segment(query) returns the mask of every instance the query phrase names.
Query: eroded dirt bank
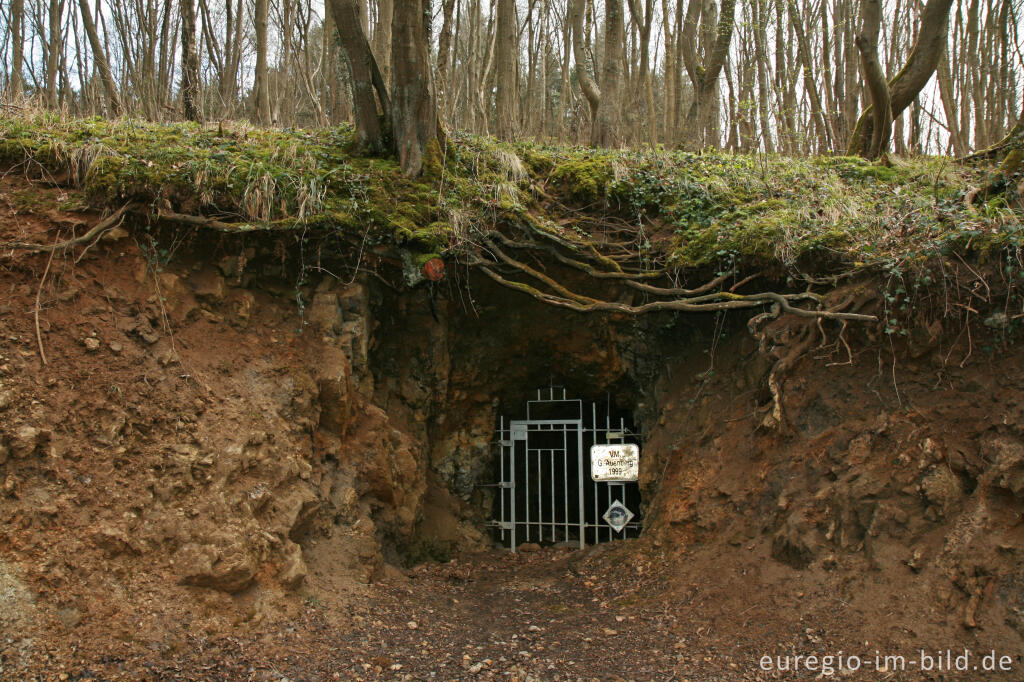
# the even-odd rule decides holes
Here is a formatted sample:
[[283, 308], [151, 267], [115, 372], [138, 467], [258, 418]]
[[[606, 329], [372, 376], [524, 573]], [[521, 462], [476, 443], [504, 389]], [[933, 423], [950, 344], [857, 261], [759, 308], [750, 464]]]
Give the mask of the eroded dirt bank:
[[[2, 254], [0, 277], [0, 677], [132, 679], [516, 678], [753, 679], [793, 676], [758, 668], [761, 655], [901, 654], [950, 649], [1012, 656], [1011, 680], [1021, 671], [1023, 442], [1020, 428], [1022, 366], [1010, 319], [994, 299], [977, 303], [971, 328], [933, 318], [898, 335], [780, 318], [755, 339], [740, 318], [718, 316], [622, 318], [564, 313], [454, 272], [443, 285], [396, 291], [375, 277], [335, 278], [310, 262], [297, 278], [294, 261], [281, 245], [259, 239], [187, 242], [156, 247], [137, 229], [115, 232], [82, 254]], [[642, 475], [647, 527], [642, 539], [578, 552], [552, 548], [510, 556], [494, 550], [486, 531], [495, 421], [535, 387], [564, 382], [578, 395], [614, 394], [644, 432]], [[3, 240], [36, 240], [94, 216], [75, 212], [60, 195], [6, 179], [0, 213]], [[771, 380], [781, 386], [781, 410], [773, 415]], [[923, 677], [911, 668], [891, 679]]]

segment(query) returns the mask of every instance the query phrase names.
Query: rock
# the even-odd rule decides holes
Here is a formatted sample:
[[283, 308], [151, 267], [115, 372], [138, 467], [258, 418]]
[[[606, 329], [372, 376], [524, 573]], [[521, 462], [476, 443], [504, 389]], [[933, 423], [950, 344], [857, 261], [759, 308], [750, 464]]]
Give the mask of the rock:
[[180, 358], [177, 352], [170, 347], [168, 347], [157, 353], [156, 358], [159, 364], [163, 367], [180, 364]]
[[932, 469], [921, 482], [921, 491], [926, 500], [936, 508], [938, 514], [945, 516], [962, 495], [958, 478], [944, 465], [938, 465]]
[[76, 627], [81, 623], [82, 617], [80, 612], [74, 608], [65, 608], [57, 611], [57, 617], [65, 627], [70, 628]]
[[1001, 435], [995, 435], [985, 439], [982, 443], [980, 455], [986, 460], [994, 463], [991, 468], [991, 481], [994, 486], [1007, 490], [1019, 498], [1024, 497], [1024, 445], [1013, 437]]
[[243, 291], [233, 291], [228, 298], [228, 302], [233, 316], [232, 322], [243, 327], [248, 323], [255, 309], [256, 303], [254, 295], [251, 292], [242, 290]]
[[120, 354], [123, 350], [122, 344], [116, 342], [112, 342], [109, 346], [110, 350], [115, 354]]
[[249, 586], [255, 578], [257, 567], [256, 560], [252, 553], [240, 539], [217, 545], [190, 543], [184, 545], [175, 558], [175, 563], [182, 568], [180, 584], [209, 588], [229, 593], [239, 592]]
[[224, 300], [226, 291], [226, 286], [224, 278], [212, 269], [205, 269], [193, 274], [189, 279], [189, 283], [196, 297], [203, 301], [214, 303], [218, 303]]
[[148, 320], [143, 315], [139, 315], [133, 318], [125, 317], [118, 318], [116, 325], [117, 329], [125, 333], [134, 333], [147, 343], [152, 344], [159, 340], [159, 336], [153, 328]]
[[119, 441], [127, 422], [126, 414], [118, 408], [103, 408], [95, 412], [92, 424], [97, 440], [101, 443], [107, 445], [111, 445]]
[[14, 395], [13, 391], [9, 390], [2, 390], [0, 393], [0, 410], [3, 410], [9, 407], [14, 401]]
[[517, 547], [517, 552], [534, 552], [539, 551], [542, 549], [540, 545], [536, 543], [523, 543]]
[[337, 295], [333, 293], [319, 292], [314, 295], [310, 304], [306, 311], [307, 320], [322, 334], [336, 335], [341, 329], [343, 322], [341, 309]]
[[2, 443], [0, 443], [0, 465], [2, 465], [6, 462], [8, 458], [10, 453], [8, 448]]
[[16, 429], [9, 443], [10, 452], [14, 458], [20, 459], [28, 457], [34, 453], [41, 442], [43, 438], [43, 432], [31, 426], [21, 426]]
[[121, 529], [108, 524], [103, 524], [91, 535], [92, 543], [99, 548], [104, 550], [108, 557], [113, 557], [127, 553], [139, 553], [132, 543], [128, 535]]
[[272, 510], [273, 520], [270, 524], [270, 530], [293, 541], [299, 541], [308, 529], [320, 507], [319, 501], [313, 490], [307, 484], [296, 485], [297, 489], [275, 501]]
[[820, 534], [814, 526], [802, 512], [796, 512], [788, 517], [783, 527], [773, 538], [771, 552], [773, 558], [782, 563], [798, 569], [803, 569], [813, 562], [820, 550], [822, 545]]
[[408, 629], [412, 630], [416, 630], [419, 626], [417, 622], [415, 621], [409, 621], [407, 624]]
[[308, 570], [302, 556], [302, 550], [300, 546], [293, 542], [287, 542], [283, 552], [284, 558], [278, 576], [282, 584], [289, 588], [294, 589], [298, 587], [304, 580], [308, 574]]
[[183, 323], [198, 311], [198, 305], [193, 295], [178, 276], [169, 272], [161, 272], [156, 278], [155, 292], [162, 300], [163, 308], [175, 323]]
[[101, 344], [99, 340], [94, 337], [88, 337], [83, 340], [84, 346], [88, 352], [94, 352], [99, 349]]

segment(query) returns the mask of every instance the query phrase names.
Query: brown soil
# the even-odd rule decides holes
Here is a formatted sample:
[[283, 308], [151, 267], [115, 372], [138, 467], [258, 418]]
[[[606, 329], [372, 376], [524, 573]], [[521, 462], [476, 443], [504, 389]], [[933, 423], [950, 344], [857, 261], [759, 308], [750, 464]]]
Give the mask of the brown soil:
[[[0, 252], [0, 679], [661, 679], [692, 680], [815, 679], [821, 672], [763, 672], [761, 656], [844, 654], [869, 662], [852, 679], [985, 679], [978, 669], [960, 673], [875, 670], [874, 655], [970, 650], [974, 666], [990, 651], [1011, 657], [1012, 669], [991, 679], [1023, 679], [1024, 577], [1021, 566], [1024, 435], [1020, 432], [1024, 362], [1007, 331], [978, 326], [970, 336], [941, 324], [915, 331], [906, 347], [850, 331], [853, 365], [835, 336], [814, 341], [783, 380], [782, 424], [766, 424], [767, 376], [773, 361], [806, 338], [802, 323], [782, 319], [767, 330], [768, 355], [742, 330], [712, 345], [679, 328], [623, 340], [621, 328], [595, 322], [560, 331], [557, 312], [535, 311], [510, 298], [477, 319], [432, 327], [433, 310], [401, 301], [392, 320], [369, 313], [373, 297], [362, 284], [318, 286], [300, 317], [293, 284], [269, 261], [250, 245], [183, 246], [164, 270], [141, 228], [54, 258], [41, 288], [47, 254]], [[648, 510], [644, 538], [578, 551], [546, 547], [511, 555], [488, 547], [476, 523], [486, 507], [473, 492], [498, 405], [488, 384], [513, 355], [536, 351], [532, 344], [550, 344], [554, 354], [606, 389], [630, 371], [650, 377], [652, 387], [635, 407], [646, 434], [641, 481]], [[0, 181], [0, 241], [46, 241], [96, 222], [69, 190], [34, 187], [9, 175]], [[449, 554], [456, 558], [398, 569], [401, 560]], [[521, 334], [532, 318], [544, 332]]]

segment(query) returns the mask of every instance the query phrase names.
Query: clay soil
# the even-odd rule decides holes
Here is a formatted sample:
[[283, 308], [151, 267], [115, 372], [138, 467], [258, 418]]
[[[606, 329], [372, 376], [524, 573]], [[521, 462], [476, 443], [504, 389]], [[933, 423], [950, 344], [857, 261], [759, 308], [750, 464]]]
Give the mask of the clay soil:
[[[661, 424], [651, 438], [667, 463], [646, 477], [658, 526], [644, 537], [580, 551], [554, 547], [462, 552], [449, 561], [355, 572], [342, 553], [318, 552], [304, 540], [310, 572], [298, 587], [283, 586], [268, 567], [245, 589], [216, 589], [181, 581], [169, 544], [174, 528], [122, 533], [118, 524], [160, 497], [146, 471], [158, 458], [159, 443], [182, 431], [249, 432], [278, 399], [259, 376], [300, 371], [309, 337], [295, 328], [287, 299], [256, 299], [256, 313], [235, 325], [216, 318], [247, 302], [226, 303], [172, 334], [143, 320], [160, 308], [136, 276], [148, 261], [142, 240], [128, 236], [54, 257], [41, 290], [47, 254], [3, 253], [0, 268], [0, 396], [16, 396], [0, 409], [9, 455], [0, 465], [0, 679], [311, 680], [338, 679], [665, 680], [864, 679], [987, 679], [983, 672], [921, 672], [919, 654], [970, 649], [972, 667], [991, 651], [1010, 657], [1012, 669], [990, 679], [1024, 679], [1020, 626], [1019, 517], [1011, 447], [964, 445], [996, 434], [1000, 406], [1015, 405], [1016, 388], [1000, 384], [1020, 373], [991, 363], [967, 379], [980, 387], [970, 415], [948, 393], [925, 390], [928, 363], [916, 376], [921, 386], [913, 412], [855, 399], [846, 415], [831, 409], [849, 398], [831, 384], [884, 387], [868, 357], [853, 370], [823, 369], [793, 384], [798, 438], [783, 441], [757, 430], [758, 390], [734, 377], [704, 386], [665, 379], [664, 413], [689, 429], [704, 436], [680, 445]], [[38, 188], [8, 174], [0, 183], [0, 240], [46, 241], [97, 221], [68, 190]], [[761, 670], [761, 657], [787, 655], [858, 655], [863, 669], [823, 675], [820, 664], [799, 673]], [[944, 459], [953, 479], [939, 481], [930, 460], [905, 476], [897, 459], [905, 453]], [[114, 445], [127, 429], [157, 435], [128, 452]], [[904, 671], [876, 663], [876, 653], [901, 655], [911, 662]], [[988, 486], [994, 490], [981, 515], [971, 492]], [[695, 392], [703, 410], [672, 417]], [[882, 481], [868, 492], [851, 490], [855, 480]], [[857, 517], [866, 498], [874, 504], [868, 518]], [[960, 413], [953, 434], [939, 426]], [[48, 364], [41, 363], [36, 314]], [[17, 431], [31, 420], [37, 432]], [[840, 520], [828, 534], [829, 514]]]

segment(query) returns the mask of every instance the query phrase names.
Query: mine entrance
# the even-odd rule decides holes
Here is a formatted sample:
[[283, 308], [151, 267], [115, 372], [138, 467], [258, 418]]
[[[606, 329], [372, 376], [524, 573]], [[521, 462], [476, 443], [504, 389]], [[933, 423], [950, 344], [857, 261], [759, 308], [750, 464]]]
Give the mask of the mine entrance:
[[527, 401], [525, 419], [500, 419], [497, 431], [499, 482], [495, 484], [494, 518], [490, 524], [503, 544], [514, 552], [519, 545], [529, 542], [547, 545], [564, 543], [579, 547], [639, 535], [642, 527], [639, 486], [635, 480], [593, 481], [591, 473], [591, 447], [624, 445], [632, 453], [639, 453], [639, 438], [625, 414], [613, 413], [610, 404], [586, 403], [580, 399], [568, 399], [564, 388], [538, 389], [536, 399]]

